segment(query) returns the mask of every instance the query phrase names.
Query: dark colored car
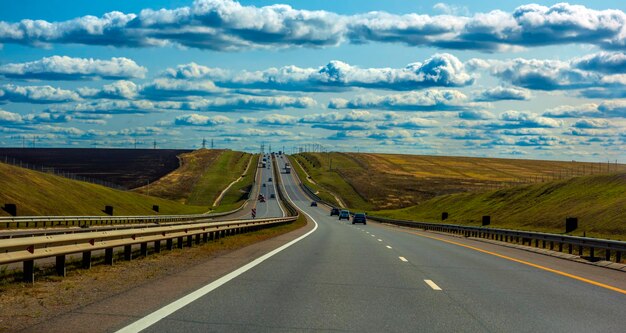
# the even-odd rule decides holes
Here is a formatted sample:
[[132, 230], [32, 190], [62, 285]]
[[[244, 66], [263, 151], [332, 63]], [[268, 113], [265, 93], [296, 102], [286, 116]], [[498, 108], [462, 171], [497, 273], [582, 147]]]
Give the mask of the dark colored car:
[[348, 210], [341, 210], [341, 212], [339, 214], [339, 220], [345, 219], [349, 221], [350, 219], [350, 214]]
[[312, 201], [310, 205], [312, 207], [317, 207], [317, 202], [313, 201]]
[[337, 208], [332, 208], [330, 212], [330, 216], [338, 215], [337, 216], [340, 214], [340, 210]]
[[266, 184], [264, 182], [262, 186], [265, 187], [266, 187]]
[[268, 180], [268, 182], [271, 182], [272, 181], [272, 177], [269, 177]]
[[367, 219], [365, 214], [363, 213], [355, 213], [353, 218], [352, 220], [352, 224], [361, 223], [365, 224], [367, 223]]
[[270, 193], [270, 198], [275, 198], [275, 194], [273, 192], [271, 195]]

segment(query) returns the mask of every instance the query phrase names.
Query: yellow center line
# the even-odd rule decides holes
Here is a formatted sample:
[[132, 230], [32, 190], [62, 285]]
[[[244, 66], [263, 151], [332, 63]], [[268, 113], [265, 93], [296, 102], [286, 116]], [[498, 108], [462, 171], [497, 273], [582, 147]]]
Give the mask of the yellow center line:
[[392, 229], [411, 234], [456, 245], [501, 258], [519, 263], [564, 276], [583, 282], [607, 289], [626, 295], [626, 290], [616, 287], [592, 280], [568, 273], [558, 270], [536, 264], [504, 255], [461, 243], [437, 237], [430, 236], [411, 231], [401, 229], [397, 228], [387, 227], [386, 228]]

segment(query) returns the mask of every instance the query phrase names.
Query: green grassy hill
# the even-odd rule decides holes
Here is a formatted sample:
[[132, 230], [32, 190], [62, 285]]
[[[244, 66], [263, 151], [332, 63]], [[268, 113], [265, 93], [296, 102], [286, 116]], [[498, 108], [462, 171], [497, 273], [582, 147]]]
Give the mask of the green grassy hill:
[[[479, 225], [483, 215], [491, 215], [493, 227], [558, 233], [564, 230], [565, 218], [569, 216], [579, 217], [579, 229], [573, 234], [616, 239], [626, 239], [626, 176], [624, 164], [613, 165], [564, 161], [552, 161], [384, 154], [334, 153], [305, 153], [291, 156], [295, 170], [304, 183], [318, 193], [321, 198], [332, 203], [336, 203], [333, 194], [341, 198], [350, 209], [393, 218], [433, 222], [441, 222], [441, 212], [448, 212], [451, 216], [445, 223]], [[306, 174], [310, 175], [312, 182], [306, 179]]]
[[[139, 193], [147, 194], [172, 200], [191, 205], [211, 206], [222, 191], [231, 183], [243, 175], [248, 164], [254, 156], [247, 153], [228, 150], [214, 150], [203, 149], [180, 155], [181, 166], [177, 169], [153, 183], [133, 190]], [[224, 196], [220, 205], [220, 211], [224, 208], [234, 208], [244, 200], [244, 195], [252, 184], [256, 167], [253, 160], [252, 165], [243, 179], [230, 188]]]
[[450, 216], [446, 223], [470, 225], [480, 225], [482, 215], [491, 215], [491, 227], [539, 231], [555, 233], [563, 233], [566, 217], [577, 217], [579, 221], [579, 229], [572, 234], [594, 237], [626, 240], [626, 173], [615, 174], [577, 177], [571, 179], [541, 184], [536, 184], [480, 193], [464, 193], [441, 196], [412, 207], [396, 210], [379, 211], [371, 214], [401, 219], [441, 222], [441, 212], [448, 212]]
[[[116, 190], [89, 183], [76, 181], [44, 173], [0, 163], [0, 205], [11, 203], [17, 204], [18, 216], [33, 215], [105, 215], [102, 211], [105, 205], [112, 205], [114, 209], [114, 215], [151, 215], [156, 213], [152, 211], [152, 205], [160, 205], [160, 214], [181, 214], [202, 213], [208, 210], [208, 206], [191, 206], [172, 201], [136, 193]], [[9, 216], [6, 212], [0, 210], [0, 216]]]

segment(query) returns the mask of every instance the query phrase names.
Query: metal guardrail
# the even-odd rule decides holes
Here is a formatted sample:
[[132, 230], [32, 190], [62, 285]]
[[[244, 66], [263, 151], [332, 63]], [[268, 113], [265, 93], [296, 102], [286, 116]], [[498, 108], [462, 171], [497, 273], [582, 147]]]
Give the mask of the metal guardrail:
[[[621, 262], [623, 253], [626, 253], [626, 242], [622, 241], [563, 235], [535, 232], [492, 228], [478, 227], [447, 224], [419, 222], [406, 220], [399, 220], [373, 216], [368, 216], [369, 219], [381, 222], [433, 231], [444, 232], [470, 237], [489, 239], [498, 241], [509, 242], [532, 246], [551, 249], [572, 254], [576, 251], [579, 256], [583, 256], [587, 253], [590, 260], [602, 259], [609, 261]], [[603, 257], [596, 257], [597, 250], [601, 250], [605, 253]]]
[[[581, 257], [588, 253], [588, 259], [593, 260], [602, 259], [609, 261], [621, 262], [624, 253], [626, 255], [626, 242], [622, 241], [573, 236], [545, 233], [515, 230], [491, 228], [467, 226], [438, 223], [430, 223], [405, 220], [401, 220], [372, 216], [368, 216], [367, 218], [375, 221], [409, 227], [441, 232], [451, 233], [468, 237], [474, 237], [506, 242], [512, 242], [524, 245], [534, 246], [568, 253], [573, 255], [575, 251]], [[307, 186], [298, 178], [301, 187], [308, 196], [330, 207], [335, 206], [322, 200]], [[604, 257], [596, 257], [597, 250], [603, 251]]]
[[134, 216], [40, 216], [0, 217], [0, 228], [8, 229], [24, 227], [28, 228], [31, 227], [35, 228], [61, 226], [83, 226], [102, 225], [125, 224], [148, 223], [157, 223], [195, 221], [197, 220], [230, 215], [243, 209], [247, 200], [239, 207], [230, 211], [218, 213], [181, 215], [156, 215]]
[[[101, 229], [88, 232], [64, 233], [49, 235], [34, 235], [0, 240], [0, 265], [23, 262], [23, 281], [34, 283], [34, 260], [56, 257], [56, 273], [64, 277], [66, 272], [66, 255], [82, 253], [82, 267], [90, 268], [93, 251], [104, 250], [104, 264], [113, 264], [115, 247], [124, 247], [124, 260], [132, 260], [132, 245], [140, 245], [141, 256], [148, 255], [148, 243], [153, 243], [154, 252], [161, 252], [161, 242], [165, 241], [168, 251], [173, 248], [175, 239], [178, 248], [191, 247], [195, 240], [195, 244], [231, 235], [256, 230], [268, 226], [296, 221], [300, 213], [286, 197], [279, 177], [276, 173], [278, 198], [282, 201], [290, 216], [281, 218], [268, 218], [214, 222], [205, 220], [210, 217], [227, 215], [241, 209], [243, 205], [234, 211], [216, 214], [201, 214], [189, 215], [102, 217], [98, 216], [52, 217], [18, 217], [0, 218], [0, 223], [24, 223], [38, 225], [58, 225], [58, 223], [77, 223], [108, 222], [137, 222], [152, 223], [152, 225], [130, 226], [105, 230]], [[162, 226], [156, 223], [169, 223]]]
[[256, 230], [262, 227], [295, 221], [297, 217], [292, 215], [291, 217], [221, 222], [211, 222], [188, 224], [182, 224], [154, 227], [131, 228], [121, 230], [97, 231], [85, 233], [39, 236], [7, 239], [0, 242], [0, 265], [19, 262], [23, 262], [23, 277], [25, 282], [34, 282], [34, 260], [43, 258], [56, 257], [56, 271], [58, 275], [65, 276], [66, 254], [82, 253], [82, 266], [88, 269], [91, 265], [92, 251], [105, 250], [105, 264], [113, 264], [113, 250], [117, 247], [124, 247], [124, 258], [129, 261], [132, 257], [132, 246], [137, 244], [141, 245], [141, 255], [147, 255], [148, 249], [148, 243], [154, 242], [154, 252], [160, 252], [162, 240], [166, 242], [167, 249], [172, 249], [175, 238], [178, 248], [184, 247], [184, 238], [186, 238], [187, 246], [192, 246], [195, 236], [195, 241], [198, 245], [202, 240], [207, 241], [235, 234]]

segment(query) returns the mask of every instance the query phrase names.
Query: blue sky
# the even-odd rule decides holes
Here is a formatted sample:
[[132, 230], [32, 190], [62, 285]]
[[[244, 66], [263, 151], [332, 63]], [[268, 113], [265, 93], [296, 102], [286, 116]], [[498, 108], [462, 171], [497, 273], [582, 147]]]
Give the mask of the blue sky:
[[41, 147], [132, 147], [136, 141], [140, 147], [185, 148], [198, 148], [205, 137], [219, 147], [257, 152], [261, 142], [288, 150], [313, 142], [331, 150], [599, 161], [623, 160], [626, 143], [626, 7], [621, 1], [563, 3], [510, 1], [488, 2], [390, 1], [242, 1], [212, 0], [184, 1], [37, 1], [3, 3], [0, 18], [0, 146], [20, 146], [25, 142]]

